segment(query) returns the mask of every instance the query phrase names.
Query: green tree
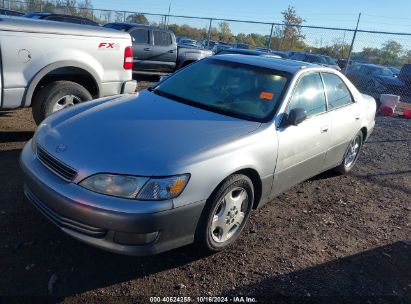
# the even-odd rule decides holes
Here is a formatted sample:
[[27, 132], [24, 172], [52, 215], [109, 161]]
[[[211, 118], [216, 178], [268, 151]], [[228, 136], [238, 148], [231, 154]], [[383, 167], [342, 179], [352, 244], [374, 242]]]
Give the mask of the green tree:
[[409, 50], [401, 59], [401, 63], [404, 64], [410, 64], [411, 62], [411, 50]]
[[280, 45], [277, 47], [282, 50], [299, 50], [304, 49], [305, 45], [304, 41], [305, 37], [302, 32], [302, 25], [306, 20], [297, 15], [296, 9], [292, 6], [289, 6], [286, 10], [281, 12], [283, 16], [283, 25], [276, 28], [276, 36], [281, 38]]
[[127, 22], [132, 22], [142, 24], [148, 25], [149, 23], [149, 21], [144, 14], [138, 13], [133, 13], [135, 14], [128, 15], [126, 19]]
[[378, 59], [378, 63], [386, 65], [396, 65], [400, 62], [400, 57], [403, 51], [403, 49], [402, 45], [397, 42], [393, 40], [388, 40], [390, 41], [385, 42], [379, 53]]
[[78, 15], [85, 18], [92, 19], [93, 19], [93, 11], [92, 13], [93, 6], [91, 2], [91, 0], [83, 0], [85, 1], [80, 1], [78, 4]]
[[219, 40], [226, 42], [234, 42], [233, 36], [228, 22], [223, 21], [218, 24], [219, 38]]

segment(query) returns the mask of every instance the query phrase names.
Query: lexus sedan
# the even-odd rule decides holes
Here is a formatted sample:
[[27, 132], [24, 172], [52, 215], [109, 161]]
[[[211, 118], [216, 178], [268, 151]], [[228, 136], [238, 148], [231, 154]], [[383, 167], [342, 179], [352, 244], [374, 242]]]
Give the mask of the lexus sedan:
[[226, 248], [238, 238], [253, 209], [261, 207], [292, 186], [324, 171], [334, 169], [342, 173], [348, 173], [353, 169], [362, 146], [373, 130], [376, 107], [374, 98], [361, 94], [340, 72], [327, 67], [289, 60], [241, 55], [223, 55], [206, 58], [179, 71], [148, 89], [132, 95], [125, 95], [86, 102], [57, 112], [44, 120], [21, 153], [21, 164], [25, 181], [24, 192], [30, 202], [51, 221], [69, 235], [86, 243], [114, 252], [132, 255], [154, 254], [195, 242], [212, 253]]

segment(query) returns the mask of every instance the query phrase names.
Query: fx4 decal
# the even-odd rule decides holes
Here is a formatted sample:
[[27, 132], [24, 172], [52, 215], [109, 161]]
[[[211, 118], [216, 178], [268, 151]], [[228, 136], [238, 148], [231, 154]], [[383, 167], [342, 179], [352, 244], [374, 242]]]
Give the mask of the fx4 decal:
[[101, 42], [98, 47], [100, 49], [117, 49], [121, 46], [117, 43], [103, 42]]

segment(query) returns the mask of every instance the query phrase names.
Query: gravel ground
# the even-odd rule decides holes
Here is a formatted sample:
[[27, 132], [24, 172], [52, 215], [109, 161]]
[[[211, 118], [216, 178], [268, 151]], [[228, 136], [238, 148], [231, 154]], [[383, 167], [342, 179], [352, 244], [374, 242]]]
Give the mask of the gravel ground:
[[375, 132], [363, 149], [354, 172], [348, 176], [338, 176], [331, 173], [325, 173], [295, 187], [253, 213], [247, 226], [237, 243], [224, 252], [208, 256], [191, 245], [155, 256], [143, 257], [130, 257], [112, 254], [91, 247], [68, 237], [41, 215], [23, 198], [22, 177], [18, 163], [19, 154], [25, 142], [30, 139], [35, 128], [29, 108], [20, 110], [0, 112], [0, 302], [32, 302], [36, 303], [62, 301], [69, 303], [85, 302], [122, 303], [149, 302], [149, 296], [188, 296], [193, 301], [201, 301], [197, 296], [226, 296], [230, 301], [235, 296], [247, 296], [263, 303], [411, 303], [411, 121], [398, 117], [378, 117]]

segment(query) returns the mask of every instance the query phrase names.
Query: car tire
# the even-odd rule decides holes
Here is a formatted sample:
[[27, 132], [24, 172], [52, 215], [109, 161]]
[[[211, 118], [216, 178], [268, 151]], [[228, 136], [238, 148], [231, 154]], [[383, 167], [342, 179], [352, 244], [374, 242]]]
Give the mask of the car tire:
[[254, 191], [252, 182], [246, 175], [236, 174], [227, 178], [213, 193], [208, 200], [202, 214], [197, 228], [195, 240], [198, 246], [211, 253], [221, 251], [233, 243], [238, 238], [247, 222], [250, 215], [254, 199]]
[[88, 90], [79, 84], [71, 81], [55, 81], [45, 86], [38, 91], [33, 98], [33, 107], [32, 111], [33, 117], [38, 126], [46, 117], [59, 110], [81, 102], [91, 100], [92, 97]]
[[347, 148], [342, 161], [340, 165], [335, 168], [335, 171], [341, 174], [348, 174], [353, 168], [358, 158], [358, 156], [363, 144], [363, 135], [362, 131], [359, 131], [356, 135], [351, 141]]

